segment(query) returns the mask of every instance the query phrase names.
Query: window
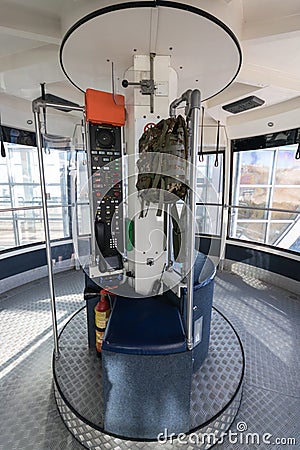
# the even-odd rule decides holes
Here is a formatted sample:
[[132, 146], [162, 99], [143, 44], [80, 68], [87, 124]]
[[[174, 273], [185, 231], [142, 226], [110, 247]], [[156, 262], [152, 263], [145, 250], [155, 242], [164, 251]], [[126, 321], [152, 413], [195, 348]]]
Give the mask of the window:
[[[44, 241], [43, 214], [37, 151], [37, 147], [15, 143], [5, 143], [6, 153], [6, 158], [1, 158], [0, 163], [0, 250], [11, 248]], [[50, 235], [52, 240], [70, 237], [69, 203], [68, 150], [48, 149], [47, 153], [44, 153], [44, 160], [49, 219]]]
[[196, 207], [196, 213], [198, 228], [200, 234], [220, 236], [221, 232], [222, 216], [223, 194], [223, 164], [224, 154], [220, 153], [218, 156], [218, 167], [215, 166], [216, 153], [204, 153], [204, 157], [202, 162], [198, 162], [197, 169], [197, 189], [196, 196], [197, 200]]
[[294, 158], [299, 144], [292, 144], [269, 147], [265, 149], [244, 150], [234, 151], [233, 156], [233, 177], [231, 203], [231, 216], [230, 237], [300, 252], [300, 222], [299, 218], [300, 206], [300, 161]]
[[87, 236], [91, 234], [90, 221], [89, 191], [88, 176], [86, 153], [82, 150], [77, 152], [77, 162], [76, 160], [77, 167], [76, 190], [77, 196], [76, 207], [77, 229], [76, 235], [81, 236]]

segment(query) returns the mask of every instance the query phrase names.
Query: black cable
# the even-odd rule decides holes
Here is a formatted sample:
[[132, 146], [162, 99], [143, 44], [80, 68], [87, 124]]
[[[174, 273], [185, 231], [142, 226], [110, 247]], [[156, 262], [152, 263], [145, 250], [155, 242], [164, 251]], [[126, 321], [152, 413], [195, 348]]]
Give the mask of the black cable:
[[1, 155], [2, 157], [6, 157], [6, 153], [4, 143], [3, 131], [2, 124], [1, 113], [0, 116], [0, 131], [1, 147]]
[[219, 158], [219, 149], [220, 133], [220, 121], [218, 121], [217, 124], [217, 134], [216, 151], [216, 156], [214, 166], [217, 167], [218, 167], [219, 163], [218, 156]]

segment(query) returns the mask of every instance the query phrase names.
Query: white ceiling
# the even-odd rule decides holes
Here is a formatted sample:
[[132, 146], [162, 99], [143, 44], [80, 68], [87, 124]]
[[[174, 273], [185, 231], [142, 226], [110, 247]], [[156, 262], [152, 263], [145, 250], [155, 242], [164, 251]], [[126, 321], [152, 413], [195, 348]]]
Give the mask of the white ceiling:
[[[222, 111], [222, 105], [249, 95], [257, 95], [265, 100], [265, 105], [259, 108], [266, 110], [274, 105], [284, 103], [285, 107], [296, 98], [300, 96], [300, 0], [240, 0], [243, 7], [242, 33], [239, 39], [243, 55], [243, 63], [239, 74], [234, 83], [224, 91], [206, 102], [207, 111], [216, 119], [225, 120], [230, 114]], [[62, 29], [63, 17], [69, 9], [78, 7], [82, 4], [91, 5], [91, 11], [101, 7], [104, 2], [99, 0], [21, 0], [0, 0], [0, 93], [11, 95], [31, 100], [39, 95], [39, 83], [46, 82], [48, 91], [79, 102], [83, 95], [68, 82], [60, 67], [58, 56], [63, 33]], [[223, 4], [227, 3], [229, 8], [233, 8], [236, 4], [231, 0], [214, 0]], [[184, 36], [184, 26], [179, 32]], [[176, 30], [170, 30], [171, 36]], [[185, 61], [189, 60], [185, 54]]]

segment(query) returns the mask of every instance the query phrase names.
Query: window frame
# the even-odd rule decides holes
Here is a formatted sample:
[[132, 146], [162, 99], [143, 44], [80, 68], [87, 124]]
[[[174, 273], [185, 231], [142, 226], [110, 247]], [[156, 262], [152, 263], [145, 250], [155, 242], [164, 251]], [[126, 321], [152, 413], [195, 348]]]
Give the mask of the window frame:
[[[232, 225], [232, 220], [233, 210], [244, 209], [254, 209], [267, 212], [267, 219], [262, 220], [269, 229], [272, 222], [271, 216], [273, 212], [283, 213], [300, 214], [300, 211], [268, 207], [269, 208], [245, 207], [239, 205], [233, 204], [233, 198], [235, 187], [234, 182], [235, 176], [234, 172], [235, 168], [234, 154], [248, 151], [273, 150], [275, 156], [274, 159], [278, 157], [278, 152], [280, 147], [298, 144], [300, 143], [300, 127], [287, 130], [256, 136], [231, 140], [230, 152], [230, 179], [228, 205], [228, 220], [226, 238], [227, 242], [235, 242], [244, 246], [251, 245], [251, 247], [257, 247], [270, 250], [274, 252], [285, 253], [295, 256], [300, 256], [300, 252], [295, 250], [288, 249], [263, 242], [253, 241], [246, 239], [241, 239], [230, 236]], [[266, 185], [262, 185], [269, 188], [271, 192], [280, 186], [274, 183]], [[282, 141], [278, 144], [278, 136], [282, 134]], [[290, 185], [287, 187], [292, 189], [295, 185]], [[275, 180], [276, 172], [272, 174]], [[268, 232], [264, 238], [268, 237]], [[285, 142], [283, 136], [285, 133]]]
[[[7, 182], [1, 182], [0, 186], [8, 188], [9, 196], [8, 201], [10, 208], [0, 207], [3, 213], [8, 213], [12, 216], [7, 218], [4, 217], [2, 221], [9, 221], [12, 225], [13, 234], [11, 235], [11, 239], [15, 244], [5, 247], [0, 250], [0, 254], [5, 254], [17, 250], [37, 246], [45, 243], [44, 232], [42, 226], [43, 239], [25, 243], [21, 243], [19, 232], [19, 223], [20, 218], [17, 214], [28, 211], [42, 211], [42, 205], [14, 205], [14, 197], [13, 188], [16, 186], [25, 186], [40, 187], [40, 180], [36, 182], [32, 180], [24, 182], [14, 181], [11, 171], [10, 152], [9, 146], [24, 147], [30, 149], [36, 149], [36, 144], [35, 133], [30, 131], [4, 126], [2, 126], [3, 131], [4, 143], [6, 150], [6, 162], [4, 165], [7, 169]], [[60, 217], [49, 218], [49, 222], [61, 222], [62, 228], [62, 232], [66, 236], [56, 237], [50, 240], [54, 243], [72, 240], [72, 215], [70, 212], [72, 208], [71, 197], [71, 177], [67, 166], [65, 167], [66, 172], [64, 184], [64, 194], [66, 201], [63, 205], [63, 202], [50, 204], [51, 202], [47, 205], [50, 212], [55, 208], [60, 208], [61, 212]], [[60, 183], [48, 183], [47, 186], [54, 186], [62, 189], [62, 184], [60, 180]], [[65, 164], [69, 165], [69, 154], [65, 158]], [[43, 213], [40, 218], [36, 218], [37, 221], [43, 221]], [[63, 149], [53, 149], [53, 151], [68, 151]], [[64, 211], [67, 211], [67, 218]]]
[[[207, 237], [212, 238], [221, 239], [222, 235], [222, 230], [224, 218], [225, 195], [225, 166], [226, 162], [225, 160], [226, 156], [226, 152], [223, 146], [218, 152], [219, 155], [222, 155], [222, 176], [220, 176], [220, 181], [222, 186], [222, 190], [221, 203], [205, 202], [201, 203], [196, 201], [196, 209], [198, 205], [199, 206], [213, 206], [221, 208], [220, 217], [220, 232], [217, 234], [200, 233], [196, 233], [195, 237]], [[207, 155], [215, 155], [217, 154], [216, 150], [205, 150], [205, 147], [203, 150], [203, 158]], [[197, 168], [199, 159], [197, 157]]]

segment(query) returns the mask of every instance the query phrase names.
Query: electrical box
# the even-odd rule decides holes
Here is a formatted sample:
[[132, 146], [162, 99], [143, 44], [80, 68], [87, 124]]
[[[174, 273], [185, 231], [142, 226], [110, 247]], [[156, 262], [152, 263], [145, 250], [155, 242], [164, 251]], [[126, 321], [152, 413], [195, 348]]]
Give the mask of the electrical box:
[[90, 122], [100, 124], [106, 124], [118, 126], [123, 126], [125, 123], [125, 105], [124, 96], [96, 90], [92, 89], [87, 89], [85, 95], [85, 100], [86, 118], [87, 122]]

